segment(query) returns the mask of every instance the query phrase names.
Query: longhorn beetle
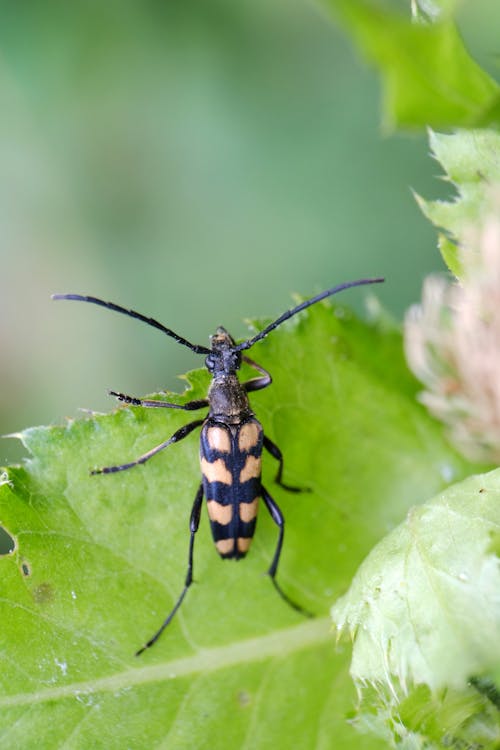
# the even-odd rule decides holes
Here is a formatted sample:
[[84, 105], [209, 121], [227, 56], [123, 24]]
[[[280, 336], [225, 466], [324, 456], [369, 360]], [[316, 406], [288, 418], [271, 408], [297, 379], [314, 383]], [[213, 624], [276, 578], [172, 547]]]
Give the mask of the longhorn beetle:
[[[288, 491], [299, 492], [300, 488], [289, 486], [282, 481], [283, 459], [280, 449], [264, 433], [249, 404], [247, 393], [265, 388], [273, 382], [270, 373], [243, 353], [285, 321], [314, 304], [347, 288], [383, 282], [383, 278], [370, 278], [343, 283], [321, 293], [287, 311], [254, 336], [238, 344], [222, 326], [211, 337], [211, 348], [193, 344], [152, 318], [95, 297], [76, 294], [55, 294], [52, 298], [92, 303], [142, 321], [166, 334], [195, 353], [205, 355], [205, 365], [213, 378], [206, 399], [194, 400], [181, 405], [162, 401], [142, 399], [113, 391], [108, 392], [123, 403], [148, 408], [168, 408], [192, 411], [208, 407], [208, 416], [191, 422], [179, 429], [168, 439], [133, 461], [94, 470], [92, 474], [108, 474], [126, 470], [144, 463], [169, 445], [185, 438], [196, 428], [201, 426], [200, 457], [202, 480], [195, 497], [190, 516], [190, 536], [187, 571], [184, 586], [174, 606], [156, 633], [136, 652], [138, 656], [155, 643], [178, 611], [193, 580], [193, 555], [195, 535], [199, 526], [203, 498], [205, 495], [213, 539], [219, 555], [227, 559], [242, 559], [248, 551], [254, 534], [259, 498], [263, 501], [279, 531], [276, 549], [267, 573], [281, 598], [297, 611], [309, 614], [285, 594], [276, 579], [284, 533], [284, 518], [280, 509], [261, 482], [261, 458], [263, 446], [279, 463], [275, 482]], [[239, 382], [237, 375], [243, 361], [260, 374], [244, 383]]]

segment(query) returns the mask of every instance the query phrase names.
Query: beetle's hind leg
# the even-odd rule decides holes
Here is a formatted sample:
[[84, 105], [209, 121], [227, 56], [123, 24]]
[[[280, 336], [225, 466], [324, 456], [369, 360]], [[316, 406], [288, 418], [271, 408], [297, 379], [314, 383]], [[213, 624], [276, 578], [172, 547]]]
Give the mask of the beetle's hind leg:
[[168, 439], [133, 461], [124, 464], [99, 468], [91, 471], [91, 475], [114, 473], [126, 470], [145, 463], [152, 457], [171, 444], [179, 441], [183, 439], [193, 431], [197, 427], [205, 421], [200, 419], [183, 426], [178, 430]]
[[282, 589], [276, 580], [276, 575], [282, 549], [284, 534], [284, 525], [285, 523], [283, 515], [279, 507], [264, 487], [262, 487], [262, 497], [267, 508], [273, 520], [278, 527], [279, 531], [279, 535], [277, 544], [273, 559], [267, 573], [270, 577], [273, 584], [280, 597], [290, 606], [295, 610], [308, 617], [313, 617], [313, 614], [291, 599]]
[[157, 641], [163, 632], [170, 623], [183, 602], [187, 592], [193, 581], [193, 561], [194, 543], [195, 535], [199, 527], [203, 496], [203, 487], [200, 483], [192, 508], [190, 519], [190, 537], [188, 561], [188, 567], [184, 586], [180, 595], [176, 603], [160, 627], [152, 637], [136, 652], [136, 656], [140, 655]]
[[267, 450], [279, 463], [277, 474], [274, 481], [287, 491], [296, 493], [303, 492], [309, 492], [312, 490], [307, 487], [299, 487], [288, 485], [282, 481], [283, 467], [283, 456], [281, 451], [278, 446], [274, 443], [264, 434], [263, 441], [263, 445]]

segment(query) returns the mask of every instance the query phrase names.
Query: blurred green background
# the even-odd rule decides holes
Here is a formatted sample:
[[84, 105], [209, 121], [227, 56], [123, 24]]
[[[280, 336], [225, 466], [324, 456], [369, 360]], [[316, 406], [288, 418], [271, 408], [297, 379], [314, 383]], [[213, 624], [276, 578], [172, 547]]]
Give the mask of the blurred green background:
[[[51, 292], [78, 292], [99, 295], [153, 316], [195, 342], [205, 344], [216, 326], [223, 324], [236, 336], [245, 335], [244, 318], [279, 314], [290, 305], [292, 291], [308, 295], [345, 279], [384, 274], [388, 282], [376, 292], [396, 317], [418, 297], [424, 274], [441, 267], [434, 232], [417, 210], [410, 188], [432, 198], [448, 192], [436, 177], [440, 170], [428, 155], [425, 134], [383, 135], [379, 127], [379, 85], [375, 74], [359, 61], [350, 43], [321, 6], [299, 0], [192, 0], [120, 2], [47, 2], [0, 3], [0, 255], [2, 279], [0, 301], [0, 433], [12, 432], [32, 424], [57, 422], [83, 407], [104, 410], [115, 406], [105, 391], [110, 387], [137, 395], [181, 386], [174, 376], [203, 362], [151, 328], [92, 306], [50, 301]], [[466, 42], [482, 63], [495, 68], [498, 1], [464, 3], [460, 19]], [[0, 461], [22, 455], [14, 440], [0, 441]], [[342, 297], [360, 311], [363, 293], [357, 290]]]

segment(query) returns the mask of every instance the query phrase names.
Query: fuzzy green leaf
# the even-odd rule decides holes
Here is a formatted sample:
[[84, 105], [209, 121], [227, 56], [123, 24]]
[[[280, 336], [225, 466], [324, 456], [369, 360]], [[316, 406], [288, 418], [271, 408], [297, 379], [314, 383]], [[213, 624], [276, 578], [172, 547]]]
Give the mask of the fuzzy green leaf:
[[462, 276], [462, 266], [460, 254], [465, 250], [471, 228], [480, 226], [484, 218], [492, 209], [490, 197], [496, 198], [495, 192], [500, 184], [500, 162], [498, 158], [500, 151], [500, 134], [491, 130], [474, 130], [470, 131], [460, 131], [452, 135], [430, 132], [429, 139], [433, 155], [445, 170], [446, 178], [453, 186], [456, 193], [450, 201], [427, 201], [417, 195], [417, 200], [422, 210], [429, 220], [448, 234], [440, 240], [440, 248], [444, 259], [451, 271], [458, 276]]
[[[252, 350], [252, 357], [273, 373], [273, 385], [250, 399], [267, 433], [284, 451], [286, 481], [312, 488], [310, 493], [290, 495], [273, 484], [277, 464], [267, 455], [263, 480], [285, 514], [287, 527], [278, 580], [289, 595], [318, 615], [307, 621], [281, 601], [265, 575], [277, 538], [276, 528], [262, 508], [252, 551], [242, 563], [222, 562], [213, 548], [205, 515], [195, 543], [195, 581], [176, 617], [155, 647], [137, 659], [132, 655], [157, 628], [179, 594], [186, 571], [190, 506], [200, 480], [195, 434], [141, 466], [120, 474], [89, 476], [90, 468], [131, 460], [162, 441], [194, 416], [168, 410], [119, 408], [109, 415], [92, 415], [58, 426], [27, 429], [21, 437], [32, 456], [23, 467], [10, 467], [0, 489], [0, 524], [15, 542], [15, 550], [0, 558], [2, 580], [0, 734], [2, 748], [158, 748], [289, 747], [384, 748], [384, 741], [356, 733], [346, 719], [353, 712], [355, 693], [348, 674], [348, 652], [336, 652], [327, 614], [334, 599], [347, 588], [354, 573], [372, 546], [403, 518], [408, 508], [471, 470], [445, 442], [440, 428], [415, 401], [416, 384], [404, 365], [400, 334], [383, 324], [365, 325], [342, 308], [321, 304], [277, 330]], [[200, 370], [189, 374], [190, 389], [176, 399], [200, 398], [206, 393], [208, 374]]]
[[384, 123], [387, 128], [402, 127], [460, 127], [474, 127], [498, 122], [498, 106], [500, 99], [500, 87], [472, 59], [466, 49], [449, 13], [452, 6], [446, 8], [446, 13], [440, 14], [434, 3], [426, 17], [439, 18], [435, 23], [417, 23], [391, 8], [391, 4], [380, 0], [326, 0], [342, 23], [354, 37], [361, 51], [380, 69], [383, 85], [383, 103]]
[[351, 671], [358, 684], [371, 684], [379, 694], [368, 696], [368, 705], [378, 702], [384, 708], [379, 708], [378, 721], [387, 724], [397, 715], [402, 724], [394, 731], [400, 741], [412, 735], [417, 747], [428, 747], [427, 742], [435, 742], [437, 747], [446, 746], [446, 737], [495, 749], [500, 738], [500, 686], [490, 679], [500, 668], [500, 562], [495, 543], [500, 527], [500, 470], [488, 474], [475, 476], [451, 487], [431, 501], [410, 511], [406, 520], [374, 549], [360, 568], [348, 593], [336, 603], [332, 613], [339, 629], [348, 629], [355, 638]]

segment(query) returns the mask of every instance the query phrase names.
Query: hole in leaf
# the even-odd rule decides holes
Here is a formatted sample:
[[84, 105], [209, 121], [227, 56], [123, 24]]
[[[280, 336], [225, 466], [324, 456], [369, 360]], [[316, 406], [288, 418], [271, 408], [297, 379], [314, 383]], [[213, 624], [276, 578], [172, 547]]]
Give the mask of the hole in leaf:
[[27, 561], [23, 561], [21, 565], [21, 569], [22, 573], [25, 577], [27, 577], [31, 575], [31, 567], [30, 565]]
[[12, 553], [16, 548], [16, 544], [15, 540], [4, 527], [0, 526], [0, 556], [4, 555], [8, 555]]

